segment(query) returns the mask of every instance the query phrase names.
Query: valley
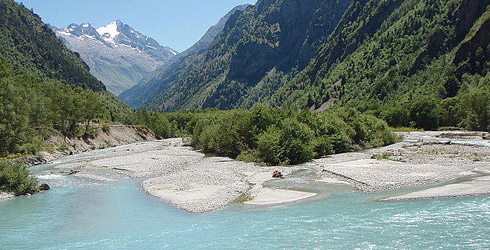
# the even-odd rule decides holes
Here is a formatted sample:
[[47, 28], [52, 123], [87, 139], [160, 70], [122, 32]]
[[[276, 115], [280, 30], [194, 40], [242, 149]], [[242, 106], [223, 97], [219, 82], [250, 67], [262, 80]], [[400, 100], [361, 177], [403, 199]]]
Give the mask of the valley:
[[34, 0], [0, 0], [0, 235], [0, 249], [450, 249], [489, 249], [490, 219], [490, 0], [244, 0], [186, 1], [94, 2], [46, 0], [42, 4]]

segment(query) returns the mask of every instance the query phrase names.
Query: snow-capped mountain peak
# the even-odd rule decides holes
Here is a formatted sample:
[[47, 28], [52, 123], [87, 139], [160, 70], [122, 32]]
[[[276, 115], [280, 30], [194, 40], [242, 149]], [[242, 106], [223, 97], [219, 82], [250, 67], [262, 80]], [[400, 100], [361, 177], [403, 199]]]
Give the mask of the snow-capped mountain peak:
[[97, 29], [98, 34], [104, 38], [104, 40], [113, 40], [120, 34], [119, 29], [119, 27], [122, 23], [119, 21], [113, 21], [105, 26]]
[[77, 24], [71, 24], [63, 29], [53, 28], [57, 35], [65, 44], [69, 48], [78, 53], [90, 67], [93, 74], [105, 83], [109, 91], [117, 94], [133, 86], [145, 76], [150, 74], [152, 71], [166, 63], [178, 53], [176, 51], [166, 46], [162, 46], [155, 40], [142, 34], [120, 21], [114, 21], [106, 25], [97, 29], [93, 28], [91, 24], [87, 23]]

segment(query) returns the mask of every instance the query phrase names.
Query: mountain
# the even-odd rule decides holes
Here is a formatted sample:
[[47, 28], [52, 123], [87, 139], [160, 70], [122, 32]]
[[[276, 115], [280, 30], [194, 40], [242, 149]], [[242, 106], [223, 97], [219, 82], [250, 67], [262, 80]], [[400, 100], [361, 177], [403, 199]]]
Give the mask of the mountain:
[[[490, 61], [490, 28], [490, 0], [450, 0], [414, 1], [405, 0], [369, 1], [365, 0], [354, 2], [346, 12], [333, 33], [321, 47], [307, 68], [283, 86], [268, 99], [272, 105], [282, 105], [300, 107], [310, 107], [314, 109], [324, 109], [330, 106], [358, 105], [375, 106], [379, 104], [388, 104], [398, 106], [410, 106], [418, 96], [426, 100], [435, 99], [440, 100], [449, 99], [458, 95], [460, 89], [471, 76], [476, 78], [470, 81], [476, 84], [482, 76], [489, 78]], [[408, 123], [394, 125], [408, 126]]]
[[119, 97], [122, 101], [135, 108], [142, 106], [145, 102], [154, 97], [154, 95], [164, 91], [166, 86], [161, 84], [164, 80], [177, 71], [185, 64], [185, 61], [191, 61], [194, 56], [204, 52], [207, 48], [224, 28], [227, 21], [230, 17], [232, 15], [239, 11], [243, 11], [251, 5], [245, 4], [247, 5], [241, 5], [234, 8], [218, 21], [218, 23], [209, 28], [202, 38], [187, 50], [177, 55], [176, 57], [172, 58], [170, 62], [162, 66], [140, 82], [135, 86], [123, 92]]
[[286, 73], [303, 69], [314, 55], [316, 50], [333, 30], [352, 0], [302, 0], [298, 1], [286, 0], [260, 0], [253, 6], [232, 15], [228, 19], [222, 32], [206, 50], [191, 58], [185, 60], [177, 67], [179, 72], [173, 72], [171, 76], [160, 82], [160, 87], [156, 96], [148, 100], [145, 106], [161, 110], [174, 110], [190, 108], [199, 108], [216, 107], [222, 109], [228, 109], [242, 106], [250, 106], [246, 100], [242, 100], [244, 96], [252, 95], [251, 99], [258, 99], [272, 91], [276, 86], [263, 92], [261, 87], [273, 85], [272, 80], [282, 80]]
[[11, 154], [34, 155], [44, 146], [53, 147], [44, 143], [45, 139], [52, 135], [60, 134], [71, 137], [84, 136], [91, 136], [99, 130], [92, 122], [111, 121], [109, 122], [122, 121], [130, 112], [129, 107], [118, 101], [114, 95], [106, 91], [106, 86], [89, 73], [89, 68], [77, 53], [70, 51], [56, 35], [52, 28], [42, 22], [41, 18], [23, 5], [11, 0], [0, 0], [0, 157], [5, 157]]
[[17, 74], [24, 73], [39, 77], [43, 79], [55, 79], [72, 86], [78, 86], [96, 91], [105, 91], [105, 86], [98, 80], [89, 73], [89, 68], [79, 56], [79, 55], [68, 50], [49, 27], [41, 21], [39, 16], [11, 0], [0, 0], [0, 62], [5, 62], [9, 64]]
[[[489, 86], [490, 71], [489, 54], [489, 0], [433, 0], [427, 1], [393, 0], [259, 0], [255, 5], [230, 17], [223, 30], [206, 50], [181, 62], [169, 77], [158, 79], [160, 88], [154, 88], [154, 94], [142, 105], [157, 110], [168, 111], [197, 108], [217, 108], [221, 109], [248, 108], [257, 103], [265, 103], [278, 107], [309, 108], [323, 110], [333, 106], [356, 106], [382, 116], [386, 106], [403, 106], [403, 114], [398, 117], [421, 115], [415, 111], [407, 115], [415, 100], [433, 100], [436, 106], [449, 105], [452, 99], [469, 90], [471, 86]], [[410, 126], [404, 122], [396, 125]]]
[[92, 74], [102, 81], [107, 87], [109, 91], [117, 95], [133, 86], [156, 69], [166, 63], [178, 53], [174, 50], [165, 46], [161, 46], [157, 41], [142, 34], [120, 21], [114, 21], [103, 27], [96, 29], [92, 27], [88, 22], [80, 25], [72, 24], [63, 29], [54, 28], [56, 33], [64, 42], [68, 48], [80, 54], [81, 58], [89, 65]]

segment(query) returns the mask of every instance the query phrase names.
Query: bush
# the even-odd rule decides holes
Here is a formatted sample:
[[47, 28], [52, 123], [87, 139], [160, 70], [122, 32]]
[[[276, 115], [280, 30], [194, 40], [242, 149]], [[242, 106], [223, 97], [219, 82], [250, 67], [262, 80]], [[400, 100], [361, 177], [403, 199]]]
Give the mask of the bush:
[[102, 131], [107, 134], [111, 133], [110, 132], [110, 126], [106, 124], [105, 123], [102, 127]]
[[258, 150], [260, 153], [261, 159], [268, 164], [273, 165], [281, 164], [283, 159], [284, 159], [283, 154], [283, 149], [281, 144], [282, 132], [279, 128], [275, 126], [271, 126], [267, 131], [263, 133], [258, 136], [257, 145]]
[[367, 148], [384, 146], [395, 142], [395, 137], [390, 131], [388, 126], [385, 122], [374, 117], [373, 116], [361, 114], [356, 119], [353, 123], [354, 130], [356, 131], [354, 138], [355, 143], [364, 147]]
[[32, 137], [32, 142], [28, 143], [26, 143], [20, 146], [18, 152], [24, 155], [36, 155], [41, 148], [42, 146], [42, 142], [40, 138], [36, 137], [34, 137], [33, 139]]
[[448, 98], [441, 101], [439, 109], [440, 117], [439, 124], [440, 126], [453, 127], [459, 126], [462, 120], [460, 106], [459, 104], [460, 98], [452, 97], [454, 98]]
[[384, 109], [381, 113], [381, 118], [385, 120], [390, 126], [395, 127], [408, 127], [410, 124], [410, 113], [408, 109], [401, 104], [398, 105], [385, 107]]
[[265, 161], [261, 158], [261, 154], [259, 150], [257, 149], [247, 149], [249, 150], [242, 151], [239, 156], [235, 159], [239, 161], [250, 162], [263, 162]]
[[283, 121], [282, 126], [281, 137], [283, 156], [284, 157], [283, 162], [290, 164], [296, 164], [306, 162], [314, 158], [315, 154], [314, 153], [313, 136], [313, 132], [306, 124], [302, 123], [295, 119], [288, 118]]
[[481, 88], [474, 88], [467, 93], [462, 96], [459, 108], [462, 112], [464, 117], [460, 125], [470, 130], [490, 131], [490, 90]]
[[435, 130], [439, 127], [438, 120], [439, 122], [438, 102], [436, 99], [429, 97], [423, 96], [419, 97], [412, 102], [410, 108], [410, 118], [413, 123], [414, 127], [418, 128], [422, 128], [426, 130]]
[[321, 157], [335, 153], [332, 143], [332, 141], [331, 137], [327, 136], [321, 136], [317, 138], [316, 138], [313, 143], [314, 145], [314, 149], [317, 157]]
[[16, 195], [32, 194], [39, 191], [38, 186], [38, 182], [34, 177], [30, 176], [29, 172], [26, 167], [20, 164], [9, 164], [5, 162], [0, 162], [0, 191], [12, 192]]

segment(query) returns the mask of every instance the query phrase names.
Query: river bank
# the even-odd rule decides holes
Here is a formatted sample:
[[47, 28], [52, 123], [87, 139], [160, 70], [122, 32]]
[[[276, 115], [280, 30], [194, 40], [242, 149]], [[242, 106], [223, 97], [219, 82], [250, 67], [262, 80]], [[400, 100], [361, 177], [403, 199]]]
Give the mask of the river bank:
[[[488, 140], [484, 140], [480, 134], [461, 132], [413, 132], [411, 133], [399, 133], [404, 138], [402, 142], [385, 147], [357, 153], [348, 153], [344, 155], [335, 155], [330, 158], [318, 160], [313, 163], [320, 166], [324, 169], [324, 176], [331, 177], [346, 181], [359, 190], [370, 193], [424, 186], [440, 185], [453, 180], [466, 178], [462, 185], [444, 189], [446, 193], [435, 195], [430, 192], [418, 193], [417, 197], [421, 199], [430, 198], [453, 197], [459, 196], [466, 184], [472, 182], [474, 178], [490, 173], [490, 145]], [[475, 182], [476, 188], [472, 191], [467, 189], [462, 196], [490, 195], [489, 182]], [[399, 200], [404, 198], [399, 197], [394, 199]]]
[[0, 192], [0, 201], [9, 199], [15, 197], [13, 194], [5, 192]]
[[130, 144], [138, 142], [155, 140], [154, 134], [147, 129], [138, 126], [120, 125], [116, 124], [114, 125], [108, 125], [98, 128], [95, 136], [90, 136], [86, 135], [78, 137], [67, 137], [61, 134], [52, 135], [43, 142], [45, 149], [36, 156], [25, 157], [12, 160], [25, 163], [29, 166], [33, 166], [47, 163], [70, 155], [74, 155], [94, 150], [107, 148]]
[[[285, 177], [284, 181], [276, 178], [276, 182], [287, 181], [292, 174], [301, 170], [309, 170], [314, 179], [327, 185], [349, 185], [358, 190], [369, 193], [440, 184], [463, 177], [481, 176], [482, 171], [490, 171], [490, 149], [487, 145], [488, 141], [452, 132], [417, 132], [413, 133], [401, 133], [405, 141], [386, 147], [357, 152], [334, 155], [297, 166], [263, 167], [252, 163], [245, 163], [222, 157], [209, 157], [184, 145], [181, 138], [139, 143], [112, 150], [102, 157], [58, 166], [59, 171], [65, 173], [77, 173], [73, 176], [99, 181], [116, 181], [122, 178], [144, 178], [141, 187], [150, 195], [164, 199], [183, 210], [194, 213], [208, 212], [223, 208], [237, 200], [251, 206], [274, 205], [294, 202], [315, 196], [317, 193], [283, 188], [271, 188], [266, 185], [271, 180], [273, 171], [280, 171]], [[473, 192], [467, 191], [464, 196], [485, 195], [490, 194], [487, 181], [478, 181], [471, 184], [479, 186]], [[452, 197], [466, 186], [443, 189], [447, 194], [439, 197]], [[417, 198], [426, 198], [431, 196], [417, 194]]]
[[[273, 179], [271, 174], [275, 171], [281, 171], [285, 176], [301, 168], [299, 167], [264, 167], [251, 163], [245, 163], [222, 157], [207, 157], [202, 153], [195, 151], [191, 148], [183, 145], [181, 138], [158, 141], [139, 143], [110, 151], [102, 157], [58, 166], [59, 171], [63, 173], [77, 173], [73, 175], [94, 180], [106, 178], [112, 180], [128, 177], [133, 178], [145, 178], [141, 185], [145, 192], [153, 196], [168, 200], [172, 204], [188, 212], [199, 213], [212, 211], [223, 208], [241, 197], [251, 197], [262, 191], [264, 183]], [[285, 190], [281, 193], [289, 202], [298, 200], [311, 196], [300, 196], [292, 191]], [[278, 200], [275, 204], [283, 203], [283, 200]]]

